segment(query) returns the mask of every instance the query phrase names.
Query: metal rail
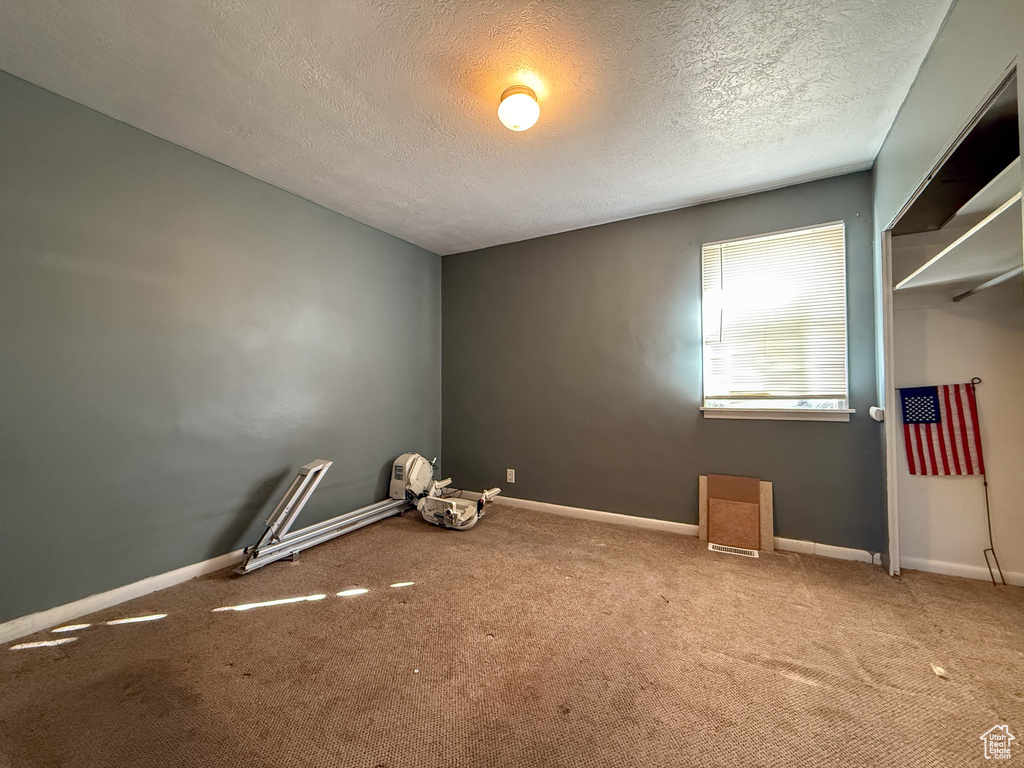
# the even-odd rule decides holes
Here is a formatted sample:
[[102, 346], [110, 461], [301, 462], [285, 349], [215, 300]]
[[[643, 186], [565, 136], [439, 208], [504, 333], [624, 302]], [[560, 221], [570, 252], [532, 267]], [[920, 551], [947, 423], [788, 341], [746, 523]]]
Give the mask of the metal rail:
[[286, 493], [266, 521], [267, 528], [257, 544], [246, 548], [244, 560], [234, 571], [241, 574], [248, 573], [272, 562], [294, 555], [298, 552], [396, 514], [407, 506], [408, 501], [389, 499], [355, 510], [293, 532], [289, 530], [332, 462], [324, 460], [317, 460], [302, 467]]

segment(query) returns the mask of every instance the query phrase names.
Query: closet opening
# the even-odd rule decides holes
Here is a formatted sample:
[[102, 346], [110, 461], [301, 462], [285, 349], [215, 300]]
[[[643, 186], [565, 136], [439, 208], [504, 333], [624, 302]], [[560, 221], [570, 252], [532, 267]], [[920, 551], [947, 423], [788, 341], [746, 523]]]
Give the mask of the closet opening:
[[973, 122], [887, 232], [883, 233], [883, 270], [892, 303], [886, 309], [886, 432], [888, 451], [890, 538], [890, 573], [899, 573], [899, 566], [992, 580], [993, 584], [1024, 583], [1024, 475], [1018, 461], [1024, 450], [1024, 412], [1020, 395], [1024, 372], [1024, 231], [1017, 74], [1013, 72], [999, 85]]

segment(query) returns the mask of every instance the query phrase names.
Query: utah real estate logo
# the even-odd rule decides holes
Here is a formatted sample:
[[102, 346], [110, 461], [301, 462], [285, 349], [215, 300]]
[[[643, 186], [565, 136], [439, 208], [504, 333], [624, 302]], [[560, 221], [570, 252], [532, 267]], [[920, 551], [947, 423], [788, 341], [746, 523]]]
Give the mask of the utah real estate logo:
[[979, 737], [984, 743], [984, 755], [985, 759], [1009, 759], [1011, 756], [1011, 742], [1016, 739], [1010, 732], [1007, 725], [995, 725]]

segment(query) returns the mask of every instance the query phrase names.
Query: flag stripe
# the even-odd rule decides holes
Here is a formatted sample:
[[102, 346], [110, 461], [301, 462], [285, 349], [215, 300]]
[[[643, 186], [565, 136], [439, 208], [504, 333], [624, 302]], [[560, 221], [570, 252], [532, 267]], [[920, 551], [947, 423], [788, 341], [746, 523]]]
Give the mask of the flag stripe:
[[[944, 431], [953, 429], [952, 411], [948, 387], [943, 387], [943, 396], [940, 400], [944, 406], [944, 411], [942, 417]], [[955, 474], [962, 474], [959, 458], [956, 447], [955, 435], [950, 431], [950, 447], [955, 469]]]
[[941, 429], [933, 429], [929, 429], [929, 435], [932, 452], [935, 474], [947, 474], [943, 469], [941, 462], [943, 457], [939, 441], [941, 434]]
[[914, 457], [911, 436], [912, 425], [904, 423], [904, 430], [905, 442], [907, 449], [907, 455], [910, 475], [918, 474]]
[[[935, 431], [939, 447], [939, 451], [942, 461], [942, 474], [946, 475], [950, 475], [949, 464], [949, 460], [945, 437], [944, 423], [940, 423]], [[940, 415], [942, 409], [940, 402]]]
[[931, 466], [931, 474], [939, 474], [937, 466], [933, 442], [933, 439], [937, 430], [933, 428], [941, 425], [928, 424], [925, 436], [927, 440], [927, 444]]
[[976, 459], [976, 465], [980, 474], [984, 475], [985, 471], [981, 445], [979, 437], [980, 433], [979, 419], [974, 384], [966, 384], [965, 387], [969, 403], [973, 430], [973, 438], [971, 442], [972, 449], [975, 449]]
[[923, 474], [928, 474], [928, 469], [925, 461], [922, 440], [922, 434], [921, 434], [923, 425], [917, 424], [915, 431], [917, 454], [919, 458], [919, 464], [924, 470]]
[[965, 418], [967, 421], [968, 447], [973, 468], [973, 474], [981, 474], [981, 471], [977, 447], [977, 443], [973, 426], [973, 415], [970, 411], [970, 401], [968, 395], [968, 391], [971, 385], [963, 385], [963, 397], [965, 404]]
[[963, 403], [959, 384], [955, 388], [956, 415], [960, 429], [959, 436], [962, 443], [964, 454], [964, 462], [966, 469], [966, 474], [974, 474], [971, 459], [967, 433], [966, 421], [963, 411]]

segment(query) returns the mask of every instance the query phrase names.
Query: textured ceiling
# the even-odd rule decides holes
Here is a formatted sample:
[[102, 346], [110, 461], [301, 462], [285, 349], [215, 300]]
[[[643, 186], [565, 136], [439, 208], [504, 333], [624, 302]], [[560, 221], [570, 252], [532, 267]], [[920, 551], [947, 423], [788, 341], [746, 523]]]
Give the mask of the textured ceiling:
[[[428, 249], [445, 254], [557, 232], [870, 166], [951, 0], [625, 0], [610, 2], [454, 0], [0, 0], [0, 69]], [[504, 88], [519, 81], [535, 87], [543, 109], [538, 125], [524, 133], [511, 133], [496, 120], [497, 99]]]

